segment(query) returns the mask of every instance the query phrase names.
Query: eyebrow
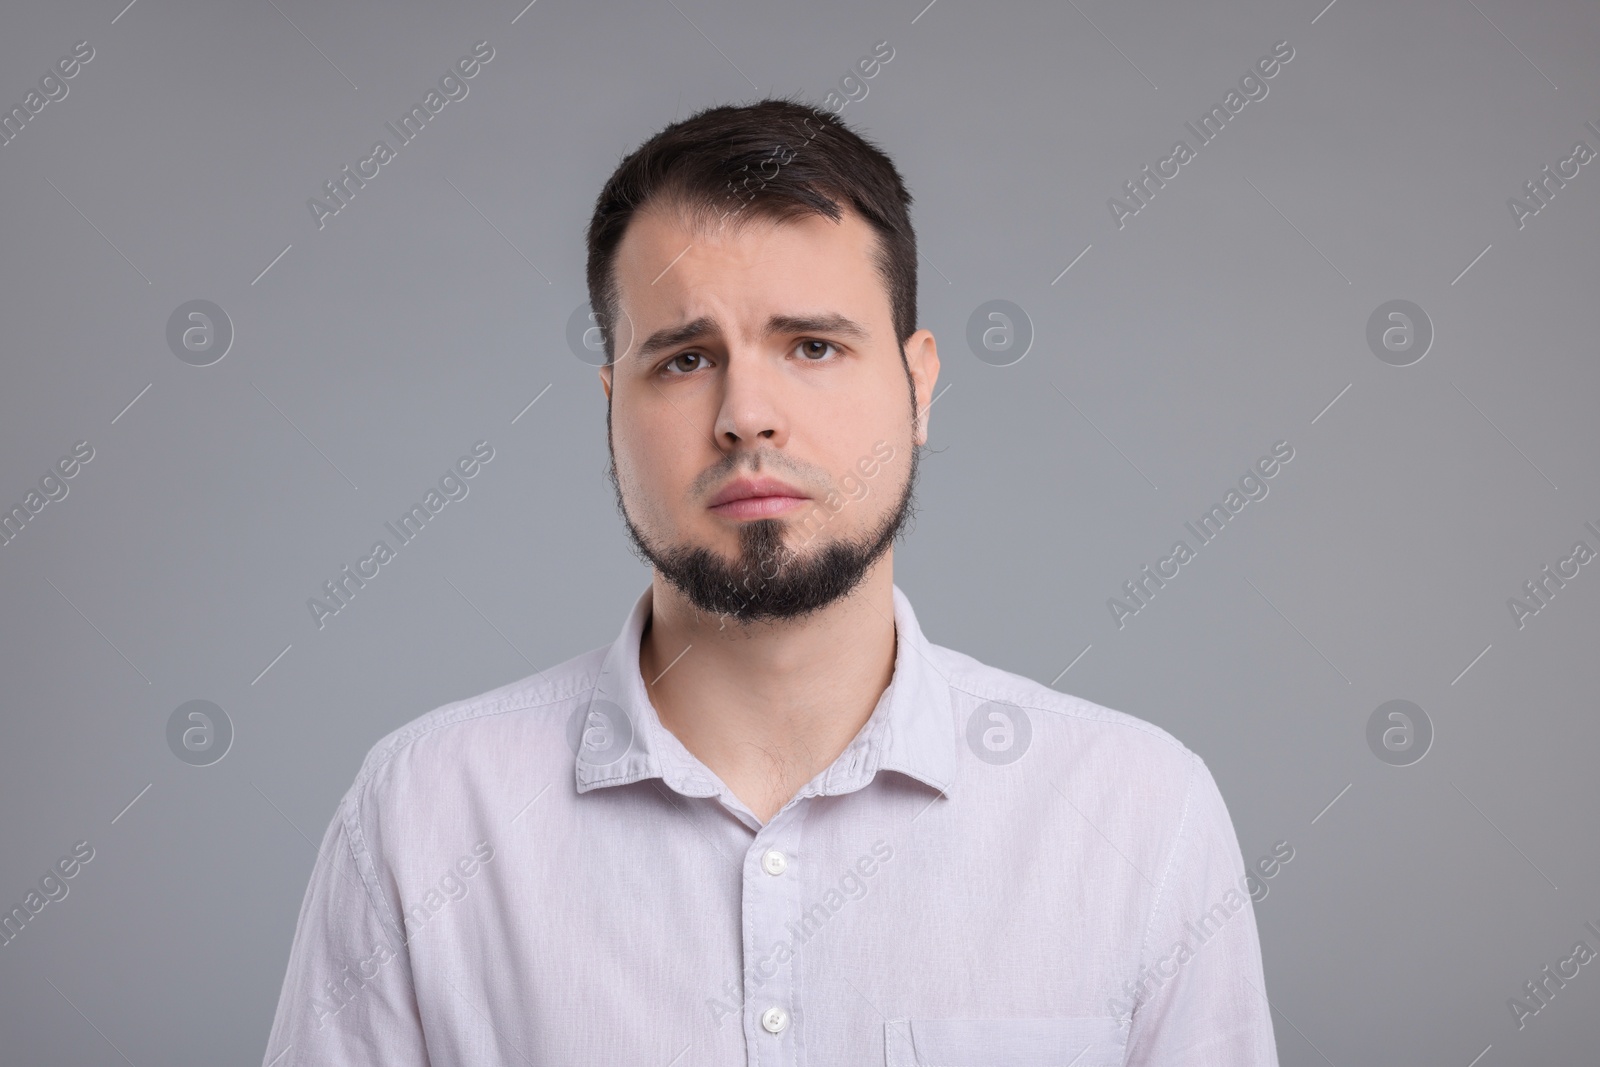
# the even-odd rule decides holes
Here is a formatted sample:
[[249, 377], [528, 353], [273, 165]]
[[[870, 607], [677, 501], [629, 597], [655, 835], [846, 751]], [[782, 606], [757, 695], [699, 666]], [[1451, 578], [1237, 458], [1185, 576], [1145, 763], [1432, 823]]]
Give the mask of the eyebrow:
[[[865, 327], [839, 313], [826, 313], [817, 315], [773, 315], [768, 319], [765, 329], [765, 336], [788, 333], [821, 333], [845, 337], [855, 340], [864, 340], [870, 336]], [[720, 329], [714, 320], [705, 315], [683, 324], [664, 328], [655, 332], [638, 347], [637, 355], [642, 361], [667, 350], [707, 336], [720, 335]]]

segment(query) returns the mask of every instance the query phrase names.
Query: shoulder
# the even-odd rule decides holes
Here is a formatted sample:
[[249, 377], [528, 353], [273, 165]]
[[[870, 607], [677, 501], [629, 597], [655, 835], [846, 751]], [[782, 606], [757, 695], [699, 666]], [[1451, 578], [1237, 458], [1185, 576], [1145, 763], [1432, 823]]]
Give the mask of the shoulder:
[[933, 645], [944, 667], [958, 715], [969, 715], [985, 703], [1009, 704], [1027, 713], [1031, 724], [1065, 735], [1067, 740], [1081, 746], [1089, 743], [1120, 756], [1171, 769], [1188, 769], [1200, 758], [1164, 728], [1132, 715], [1044, 685], [1033, 679], [994, 667], [963, 653]]
[[1010, 724], [1030, 747], [1024, 757], [1038, 766], [1043, 778], [1070, 792], [1078, 803], [1106, 804], [1125, 818], [1141, 822], [1154, 821], [1175, 829], [1183, 824], [1193, 802], [1216, 788], [1202, 758], [1162, 727], [1131, 714], [1050, 687], [1032, 679], [984, 663], [968, 655], [940, 646], [933, 646], [949, 684], [956, 727], [968, 748], [981, 741], [985, 723]]
[[595, 688], [609, 646], [602, 646], [494, 689], [436, 707], [383, 736], [369, 748], [345, 801], [358, 806], [369, 800], [406, 800], [424, 804], [446, 788], [457, 790], [477, 777], [491, 775], [513, 755], [535, 761], [563, 754], [567, 713]]

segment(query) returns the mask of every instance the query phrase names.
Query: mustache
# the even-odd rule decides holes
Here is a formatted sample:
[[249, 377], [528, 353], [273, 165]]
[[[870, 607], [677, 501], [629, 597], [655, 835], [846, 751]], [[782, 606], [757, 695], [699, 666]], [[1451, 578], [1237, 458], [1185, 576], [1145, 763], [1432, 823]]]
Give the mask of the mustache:
[[775, 451], [765, 454], [759, 451], [731, 456], [709, 468], [696, 477], [690, 487], [691, 495], [698, 498], [707, 495], [731, 476], [742, 471], [751, 476], [769, 475], [792, 483], [804, 490], [815, 492], [819, 486], [831, 486], [831, 480], [825, 473], [794, 463], [790, 457]]

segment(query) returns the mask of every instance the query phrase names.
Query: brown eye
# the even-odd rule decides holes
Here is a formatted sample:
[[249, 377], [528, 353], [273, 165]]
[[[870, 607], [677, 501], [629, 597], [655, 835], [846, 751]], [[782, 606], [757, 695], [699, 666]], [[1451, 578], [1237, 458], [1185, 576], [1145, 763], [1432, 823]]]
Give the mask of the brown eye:
[[[698, 369], [700, 364], [704, 363], [704, 358], [702, 354], [692, 351], [686, 351], [671, 358], [665, 365], [664, 369], [680, 371], [686, 373]], [[699, 361], [694, 365], [684, 365], [681, 361], [686, 360]]]
[[815, 339], [802, 340], [795, 349], [810, 362], [820, 362], [827, 354], [827, 350], [837, 351], [837, 347], [828, 342]]

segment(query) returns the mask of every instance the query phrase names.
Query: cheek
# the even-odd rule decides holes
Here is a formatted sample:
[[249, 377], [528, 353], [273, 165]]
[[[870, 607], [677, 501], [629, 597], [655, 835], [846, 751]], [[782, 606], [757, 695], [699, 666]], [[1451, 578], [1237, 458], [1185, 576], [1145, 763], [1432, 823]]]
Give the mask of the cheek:
[[844, 405], [817, 421], [811, 436], [819, 449], [825, 452], [837, 482], [852, 477], [863, 478], [862, 461], [881, 466], [880, 456], [874, 454], [875, 442], [888, 442], [893, 445], [898, 459], [903, 441], [909, 441], [912, 431], [912, 396], [903, 374], [897, 374], [892, 382], [872, 382], [872, 399]]
[[618, 441], [616, 459], [617, 475], [624, 498], [633, 511], [646, 510], [651, 513], [658, 512], [664, 499], [663, 489], [667, 476], [660, 468], [664, 460], [650, 451]]
[[613, 412], [613, 443], [618, 480], [631, 517], [637, 522], [647, 522], [656, 528], [673, 528], [689, 506], [688, 499], [693, 480], [703, 468], [693, 465], [701, 453], [687, 437], [690, 427], [669, 407], [666, 412], [633, 410], [623, 414], [620, 408]]

